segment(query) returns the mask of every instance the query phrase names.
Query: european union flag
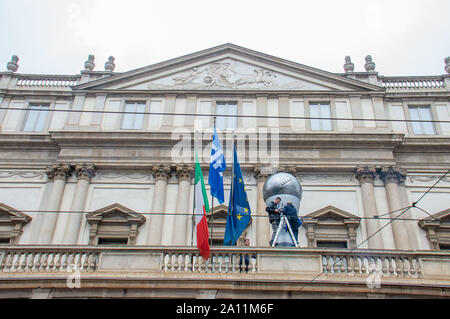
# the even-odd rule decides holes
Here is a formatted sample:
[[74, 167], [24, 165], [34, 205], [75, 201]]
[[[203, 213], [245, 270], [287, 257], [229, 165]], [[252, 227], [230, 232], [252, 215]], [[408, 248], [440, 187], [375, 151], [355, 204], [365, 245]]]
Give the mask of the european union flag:
[[232, 183], [230, 193], [230, 198], [227, 219], [224, 241], [224, 245], [236, 245], [237, 240], [248, 225], [250, 218], [251, 212], [246, 192], [241, 169], [239, 164], [235, 146], [234, 148], [234, 155], [233, 170]]
[[210, 186], [212, 196], [217, 198], [221, 205], [224, 201], [223, 175], [223, 173], [226, 169], [226, 165], [225, 160], [220, 142], [217, 134], [215, 126], [212, 144], [211, 157], [210, 166], [209, 170], [208, 183]]

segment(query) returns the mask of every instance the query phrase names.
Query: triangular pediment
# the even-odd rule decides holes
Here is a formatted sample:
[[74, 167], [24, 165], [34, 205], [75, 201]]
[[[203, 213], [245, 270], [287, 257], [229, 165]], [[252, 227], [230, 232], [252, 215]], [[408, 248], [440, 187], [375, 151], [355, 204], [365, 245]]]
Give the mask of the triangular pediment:
[[220, 204], [220, 205], [214, 207], [210, 213], [208, 214], [207, 215], [207, 219], [210, 220], [211, 218], [211, 214], [213, 219], [217, 220], [221, 219], [226, 220], [228, 212], [228, 206], [224, 204]]
[[342, 220], [347, 219], [358, 220], [361, 218], [357, 216], [330, 205], [304, 216], [304, 218], [309, 219], [323, 219]]
[[432, 227], [436, 227], [440, 226], [443, 221], [447, 225], [450, 221], [450, 209], [447, 209], [427, 217], [419, 221], [419, 225], [423, 228], [427, 226]]
[[74, 89], [117, 90], [143, 91], [150, 90], [173, 90], [177, 91], [200, 90], [267, 91], [371, 91], [383, 90], [381, 87], [296, 63], [230, 44], [220, 46], [124, 73], [115, 75], [76, 86]]
[[0, 222], [17, 222], [26, 224], [26, 223], [30, 222], [32, 218], [29, 216], [5, 204], [1, 203], [0, 204]]
[[89, 223], [102, 221], [103, 222], [135, 222], [141, 224], [147, 219], [143, 215], [136, 212], [122, 205], [116, 203], [100, 209], [93, 212], [88, 213], [86, 217]]

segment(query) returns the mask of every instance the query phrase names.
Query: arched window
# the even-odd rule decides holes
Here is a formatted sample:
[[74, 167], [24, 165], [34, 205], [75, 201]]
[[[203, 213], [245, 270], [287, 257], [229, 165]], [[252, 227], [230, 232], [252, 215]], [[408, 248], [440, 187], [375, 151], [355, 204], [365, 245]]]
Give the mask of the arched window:
[[87, 221], [90, 225], [89, 240], [89, 245], [135, 245], [139, 226], [145, 222], [146, 218], [142, 215], [132, 210], [117, 203], [87, 214]]
[[30, 222], [32, 218], [25, 214], [5, 204], [0, 203], [0, 245], [12, 245], [17, 244], [21, 235], [23, 231], [23, 226]]

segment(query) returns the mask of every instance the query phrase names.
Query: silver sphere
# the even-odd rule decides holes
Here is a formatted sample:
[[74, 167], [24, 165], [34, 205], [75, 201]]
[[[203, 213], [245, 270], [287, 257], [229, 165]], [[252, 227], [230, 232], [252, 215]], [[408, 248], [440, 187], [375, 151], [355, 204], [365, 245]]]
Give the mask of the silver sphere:
[[265, 183], [263, 187], [263, 197], [266, 202], [272, 196], [285, 194], [294, 196], [298, 198], [298, 201], [300, 201], [302, 196], [302, 189], [300, 184], [295, 176], [289, 173], [283, 172], [279, 172], [270, 176]]

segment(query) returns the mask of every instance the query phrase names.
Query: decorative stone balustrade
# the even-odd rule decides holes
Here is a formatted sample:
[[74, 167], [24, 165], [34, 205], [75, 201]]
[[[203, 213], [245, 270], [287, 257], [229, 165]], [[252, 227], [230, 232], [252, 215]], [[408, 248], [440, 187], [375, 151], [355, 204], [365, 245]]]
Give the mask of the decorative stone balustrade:
[[227, 273], [240, 273], [244, 272], [255, 273], [257, 270], [257, 257], [256, 253], [245, 252], [217, 251], [213, 251], [209, 260], [205, 261], [197, 252], [180, 252], [174, 253], [168, 252], [164, 252], [162, 261], [161, 270], [165, 272], [180, 272], [203, 273]]
[[55, 272], [70, 271], [70, 269], [76, 269], [80, 271], [95, 271], [99, 252], [74, 249], [67, 250], [55, 248], [51, 249], [42, 249], [36, 248], [32, 249], [22, 248], [15, 248], [0, 252], [0, 272]]
[[291, 278], [307, 278], [321, 273], [325, 277], [329, 276], [338, 280], [349, 280], [349, 278], [360, 278], [364, 280], [372, 274], [378, 274], [390, 280], [410, 280], [437, 279], [450, 282], [450, 251], [419, 251], [361, 250], [340, 249], [342, 250], [307, 248], [240, 248], [231, 247], [215, 248], [211, 250], [211, 258], [206, 262], [195, 247], [187, 247], [113, 246], [109, 247], [73, 246], [6, 246], [0, 248], [0, 273], [38, 273], [65, 272], [75, 268], [84, 273], [116, 273], [116, 272], [157, 274], [163, 278], [172, 274], [177, 276], [184, 275], [190, 278], [233, 276], [252, 275], [264, 278], [283, 278], [287, 275]]
[[401, 255], [393, 253], [391, 254], [377, 254], [379, 253], [367, 254], [354, 253], [350, 254], [322, 254], [322, 273], [330, 275], [365, 276], [369, 276], [372, 274], [379, 274], [383, 277], [410, 278], [421, 278], [423, 274], [422, 267], [417, 256], [411, 255], [409, 254]]
[[24, 75], [20, 75], [17, 79], [17, 87], [53, 87], [51, 88], [59, 87], [66, 87], [75, 86], [79, 80], [79, 76], [63, 76], [31, 75], [30, 76]]
[[417, 90], [424, 89], [422, 90], [433, 89], [445, 89], [445, 81], [443, 77], [381, 77], [382, 81], [382, 86], [389, 90]]

